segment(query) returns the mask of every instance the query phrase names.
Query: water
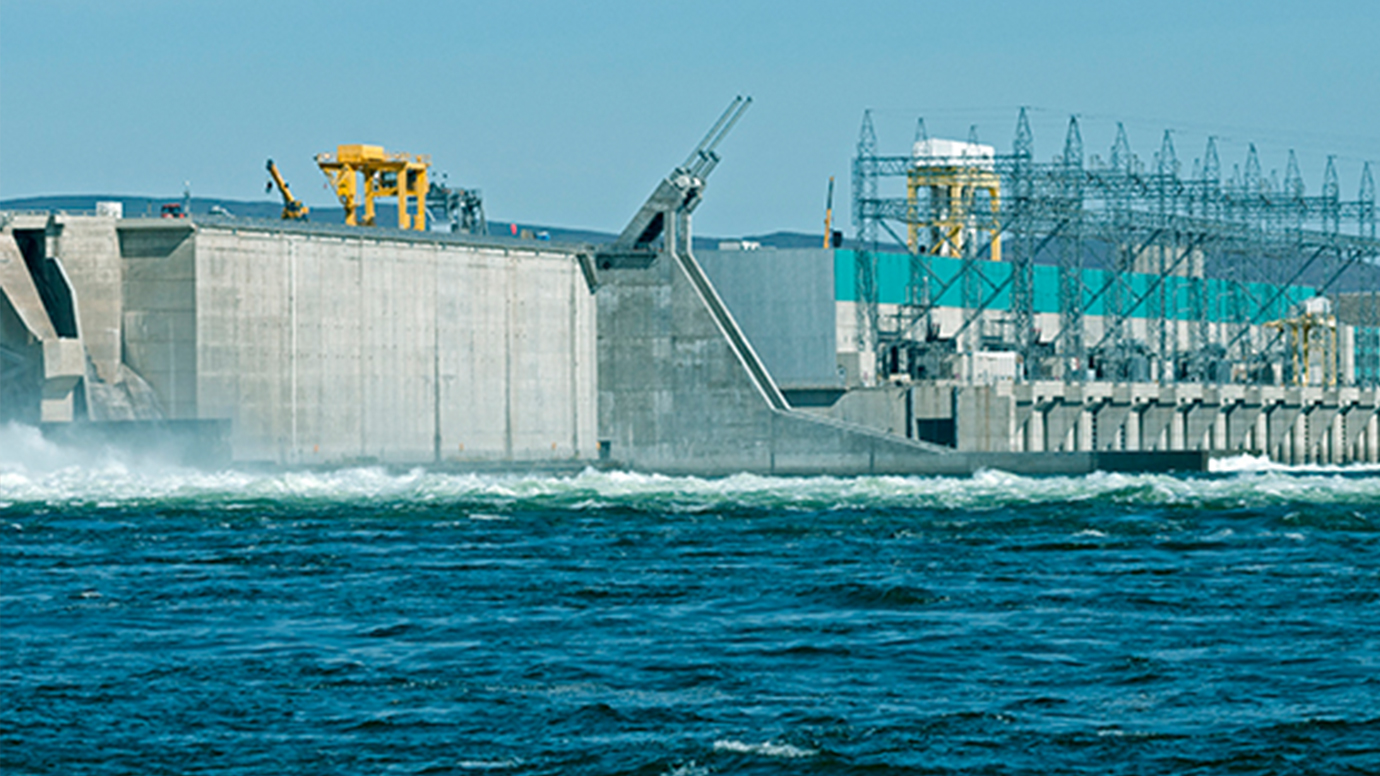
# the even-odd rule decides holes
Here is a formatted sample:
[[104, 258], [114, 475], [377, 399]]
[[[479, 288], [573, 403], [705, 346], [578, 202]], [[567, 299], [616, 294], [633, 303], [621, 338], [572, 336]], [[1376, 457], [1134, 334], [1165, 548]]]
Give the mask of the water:
[[90, 452], [80, 459], [9, 431], [0, 464], [0, 765], [2, 773], [662, 774], [817, 773], [1380, 773], [1380, 477], [1375, 470], [1284, 469], [1241, 458], [1214, 475], [1025, 478], [990, 471], [971, 478], [731, 478], [715, 480], [588, 472], [571, 478], [466, 476], [360, 469], [326, 473], [197, 473]]

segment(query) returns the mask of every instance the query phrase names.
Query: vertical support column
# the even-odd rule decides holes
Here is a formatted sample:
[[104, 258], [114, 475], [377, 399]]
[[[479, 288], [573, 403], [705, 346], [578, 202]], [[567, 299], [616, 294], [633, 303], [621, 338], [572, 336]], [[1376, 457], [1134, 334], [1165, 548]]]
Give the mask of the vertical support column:
[[1290, 463], [1296, 465], [1308, 463], [1307, 435], [1308, 425], [1308, 412], [1300, 412], [1294, 423], [1290, 437], [1291, 447]]
[[376, 176], [367, 172], [363, 174], [364, 188], [364, 198], [365, 208], [364, 225], [372, 226], [375, 221], [375, 208], [374, 199], [377, 195]]
[[1328, 462], [1332, 464], [1341, 464], [1346, 462], [1347, 454], [1345, 447], [1345, 441], [1344, 414], [1339, 412], [1333, 419], [1328, 442]]
[[1026, 425], [1026, 452], [1043, 452], [1045, 448], [1044, 436], [1045, 432], [1044, 412], [1037, 399], [1032, 405], [1031, 413]]
[[1365, 436], [1366, 438], [1366, 461], [1371, 464], [1380, 463], [1380, 414], [1371, 414]]
[[1264, 454], [1268, 458], [1271, 453], [1269, 446], [1268, 426], [1269, 414], [1268, 410], [1262, 410], [1257, 416], [1251, 434], [1251, 448], [1259, 454]]
[[1186, 429], [1187, 413], [1177, 408], [1171, 417], [1169, 428], [1169, 441], [1168, 449], [1178, 451], [1186, 449], [1185, 444], [1185, 435]]
[[1229, 449], [1228, 424], [1228, 412], [1226, 406], [1220, 406], [1215, 415], [1211, 433], [1210, 449], [1220, 451]]
[[414, 229], [418, 231], [426, 231], [426, 198], [429, 188], [428, 169], [424, 166], [416, 171], [416, 177], [413, 181], [413, 195], [416, 205], [416, 213], [413, 220]]
[[1127, 451], [1141, 451], [1141, 414], [1143, 407], [1133, 406], [1129, 412], [1125, 421], [1123, 444], [1123, 449]]
[[1094, 412], [1085, 404], [1079, 411], [1077, 424], [1076, 445], [1075, 450], [1080, 451], [1094, 451]]

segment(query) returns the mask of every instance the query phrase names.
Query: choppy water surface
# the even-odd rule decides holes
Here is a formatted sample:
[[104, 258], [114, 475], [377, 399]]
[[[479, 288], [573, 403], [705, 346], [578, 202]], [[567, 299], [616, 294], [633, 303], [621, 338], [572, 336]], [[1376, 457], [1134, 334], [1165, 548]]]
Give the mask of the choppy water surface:
[[571, 478], [464, 476], [362, 469], [323, 474], [196, 473], [87, 461], [81, 466], [0, 464], [0, 769], [5, 773], [473, 773], [611, 774], [826, 773], [1372, 773], [1380, 771], [1380, 480], [1374, 471], [1240, 469], [1201, 477], [1147, 476], [801, 479], [740, 476], [718, 481], [591, 472]]

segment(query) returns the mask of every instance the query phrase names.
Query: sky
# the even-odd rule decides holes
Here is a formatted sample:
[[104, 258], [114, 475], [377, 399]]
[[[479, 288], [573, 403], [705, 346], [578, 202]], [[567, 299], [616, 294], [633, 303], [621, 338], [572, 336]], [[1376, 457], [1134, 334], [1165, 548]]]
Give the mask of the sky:
[[1289, 150], [1296, 148], [1309, 194], [1318, 192], [1327, 155], [1335, 155], [1344, 199], [1355, 199], [1363, 161], [1380, 163], [1380, 2], [1042, 0], [1038, 2], [766, 2], [536, 2], [301, 2], [246, 0], [0, 0], [0, 199], [59, 194], [179, 196], [186, 182], [196, 196], [265, 201], [265, 159], [274, 158], [299, 197], [316, 207], [336, 204], [312, 158], [347, 142], [428, 155], [452, 185], [481, 188], [489, 219], [618, 232], [662, 177], [681, 162], [736, 94], [751, 95], [754, 104], [719, 150], [723, 158], [694, 217], [697, 234], [729, 237], [785, 231], [821, 232], [828, 177], [836, 176], [835, 225], [849, 231], [850, 166], [864, 109], [872, 109], [881, 153], [906, 154], [920, 116], [932, 137], [966, 138], [974, 123], [980, 140], [1009, 152], [1018, 109], [1029, 107], [1038, 159], [1060, 152], [1070, 114], [1078, 114], [1086, 155], [1108, 156], [1120, 120], [1135, 151], [1148, 165], [1168, 129], [1186, 175], [1210, 136], [1217, 137], [1224, 173], [1244, 162], [1248, 142], [1256, 143], [1264, 172], [1283, 175]]

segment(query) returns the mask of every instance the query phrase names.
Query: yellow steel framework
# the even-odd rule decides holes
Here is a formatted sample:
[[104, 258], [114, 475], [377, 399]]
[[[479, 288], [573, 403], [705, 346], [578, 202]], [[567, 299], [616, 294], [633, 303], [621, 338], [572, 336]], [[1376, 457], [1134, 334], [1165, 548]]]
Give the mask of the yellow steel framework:
[[[973, 229], [970, 218], [978, 191], [987, 191], [992, 221], [990, 229], [990, 260], [1001, 261], [1000, 225], [996, 221], [1000, 208], [1000, 177], [995, 171], [976, 165], [952, 164], [914, 166], [907, 174], [908, 246], [912, 253], [920, 252], [920, 233], [923, 228], [931, 231], [931, 244], [927, 250], [928, 254], [962, 258], [967, 231]], [[930, 212], [928, 217], [920, 213], [919, 190], [928, 187], [930, 194]]]
[[[317, 164], [330, 181], [345, 210], [345, 224], [371, 226], [375, 224], [375, 199], [379, 197], [397, 197], [398, 229], [426, 230], [425, 198], [428, 190], [429, 156], [386, 152], [381, 146], [353, 144], [337, 146], [336, 154], [323, 153], [316, 157]], [[363, 214], [359, 213], [362, 192]]]
[[1339, 362], [1338, 339], [1336, 319], [1333, 315], [1314, 313], [1305, 313], [1295, 317], [1266, 322], [1265, 328], [1288, 331], [1288, 342], [1292, 363], [1292, 382], [1296, 385], [1311, 385], [1311, 365], [1315, 339], [1320, 339], [1321, 356], [1322, 384], [1331, 389], [1338, 384]]

